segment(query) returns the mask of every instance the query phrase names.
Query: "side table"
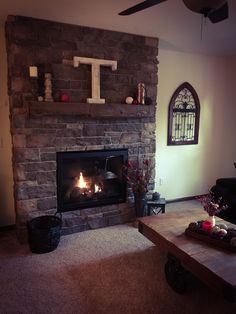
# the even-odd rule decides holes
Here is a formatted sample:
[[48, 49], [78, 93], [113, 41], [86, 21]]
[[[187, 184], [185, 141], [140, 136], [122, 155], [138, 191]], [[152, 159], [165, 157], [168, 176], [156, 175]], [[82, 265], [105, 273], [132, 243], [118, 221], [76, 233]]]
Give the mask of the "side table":
[[153, 212], [156, 215], [160, 213], [165, 213], [165, 206], [166, 202], [165, 198], [160, 198], [157, 200], [148, 200], [147, 203], [147, 216], [150, 216]]

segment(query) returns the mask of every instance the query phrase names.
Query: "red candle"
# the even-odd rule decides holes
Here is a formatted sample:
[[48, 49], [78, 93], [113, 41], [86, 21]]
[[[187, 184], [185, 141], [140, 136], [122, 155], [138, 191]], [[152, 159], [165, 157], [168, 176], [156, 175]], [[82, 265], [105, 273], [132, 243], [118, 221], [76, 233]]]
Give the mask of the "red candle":
[[204, 221], [202, 224], [202, 229], [208, 232], [210, 232], [212, 228], [212, 223], [209, 221]]

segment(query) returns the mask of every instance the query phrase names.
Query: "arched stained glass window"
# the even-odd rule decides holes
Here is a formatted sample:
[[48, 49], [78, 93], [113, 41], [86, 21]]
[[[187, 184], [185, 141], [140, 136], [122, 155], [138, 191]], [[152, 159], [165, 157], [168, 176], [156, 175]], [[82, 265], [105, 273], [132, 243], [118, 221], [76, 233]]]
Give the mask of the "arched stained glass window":
[[172, 96], [169, 106], [168, 127], [168, 145], [182, 145], [197, 144], [198, 142], [199, 125], [200, 109], [200, 104], [198, 96], [194, 88], [187, 82], [185, 82], [179, 86]]

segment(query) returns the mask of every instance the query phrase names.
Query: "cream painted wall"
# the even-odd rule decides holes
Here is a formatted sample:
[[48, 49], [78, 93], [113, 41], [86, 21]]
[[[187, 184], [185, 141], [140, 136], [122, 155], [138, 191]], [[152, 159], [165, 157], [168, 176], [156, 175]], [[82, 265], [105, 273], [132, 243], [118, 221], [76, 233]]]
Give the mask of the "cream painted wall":
[[9, 109], [9, 105], [7, 91], [7, 59], [5, 45], [5, 33], [4, 28], [1, 24], [0, 29], [0, 226], [4, 226], [11, 225], [15, 223], [15, 216], [13, 194], [13, 181], [12, 166], [11, 139], [10, 132]]
[[[235, 125], [236, 109], [234, 102], [235, 92], [234, 93], [235, 73], [232, 68], [232, 64], [234, 60], [234, 68], [236, 71], [236, 58], [231, 60], [223, 58], [203, 56], [171, 51], [159, 50], [159, 67], [158, 76], [159, 76], [157, 108], [157, 170], [156, 189], [168, 200], [197, 195], [206, 193], [218, 177], [231, 176], [235, 176], [235, 170], [233, 166], [233, 162], [236, 158], [235, 140], [234, 136], [236, 129]], [[173, 93], [178, 86], [187, 80], [195, 89], [199, 96], [201, 109], [200, 116], [200, 124], [199, 141], [198, 145], [167, 146], [167, 131], [168, 109], [169, 102]]]
[[[236, 132], [236, 99], [235, 95], [236, 73], [236, 56], [233, 57], [231, 57], [227, 58], [226, 63], [226, 74], [227, 78], [225, 86], [226, 90], [226, 102], [224, 102], [224, 106], [228, 106], [227, 107], [228, 114], [225, 117], [225, 121], [224, 125], [227, 126], [227, 131], [228, 137], [225, 142], [224, 140], [225, 148], [227, 147], [228, 154], [226, 156], [226, 164], [223, 165], [226, 167], [227, 163], [231, 162], [232, 155], [233, 156], [233, 160], [236, 161], [236, 138], [235, 140]], [[233, 176], [236, 176], [236, 169], [233, 173]], [[232, 145], [226, 145], [229, 141]], [[226, 169], [225, 167], [225, 172], [227, 172], [227, 168]]]

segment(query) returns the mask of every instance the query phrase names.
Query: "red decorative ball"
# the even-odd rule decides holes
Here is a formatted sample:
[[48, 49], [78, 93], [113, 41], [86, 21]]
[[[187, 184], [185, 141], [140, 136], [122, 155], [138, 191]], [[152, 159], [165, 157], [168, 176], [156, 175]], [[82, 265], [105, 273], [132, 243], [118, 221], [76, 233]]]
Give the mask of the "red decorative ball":
[[68, 94], [64, 93], [60, 95], [60, 98], [61, 102], [69, 102], [70, 98]]

